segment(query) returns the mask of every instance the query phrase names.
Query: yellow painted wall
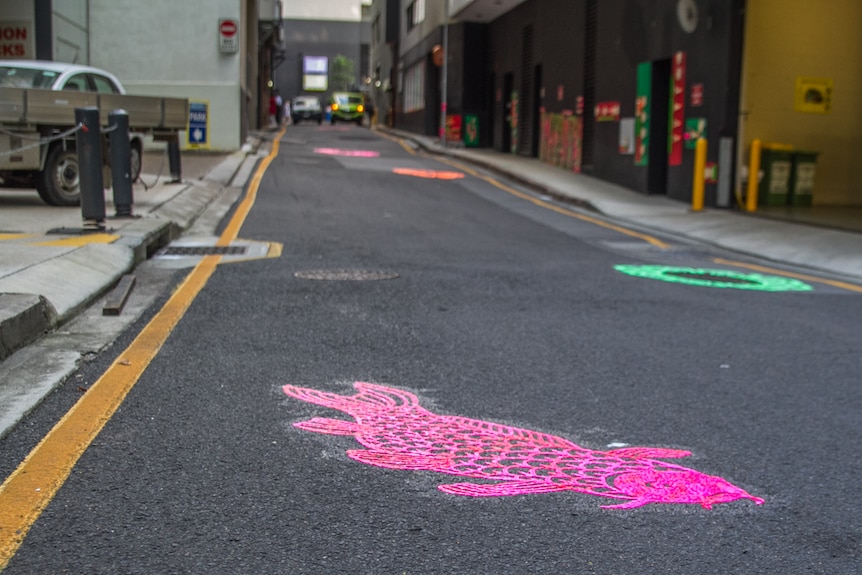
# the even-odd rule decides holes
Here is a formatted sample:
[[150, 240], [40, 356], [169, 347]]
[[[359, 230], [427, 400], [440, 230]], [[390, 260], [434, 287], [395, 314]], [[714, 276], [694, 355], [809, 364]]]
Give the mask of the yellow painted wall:
[[[819, 151], [814, 198], [815, 205], [862, 205], [862, 0], [747, 0], [746, 29], [741, 110], [742, 147], [748, 148], [752, 139], [791, 144], [798, 149]], [[795, 91], [797, 77], [829, 78], [834, 82], [831, 114], [802, 113], [795, 110]]]

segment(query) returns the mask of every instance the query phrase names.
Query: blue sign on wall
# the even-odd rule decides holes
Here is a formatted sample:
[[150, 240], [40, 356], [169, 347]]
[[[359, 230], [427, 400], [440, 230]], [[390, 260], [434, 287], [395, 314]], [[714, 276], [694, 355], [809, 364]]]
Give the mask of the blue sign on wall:
[[208, 101], [189, 101], [189, 118], [187, 134], [189, 147], [192, 148], [209, 147], [208, 130]]

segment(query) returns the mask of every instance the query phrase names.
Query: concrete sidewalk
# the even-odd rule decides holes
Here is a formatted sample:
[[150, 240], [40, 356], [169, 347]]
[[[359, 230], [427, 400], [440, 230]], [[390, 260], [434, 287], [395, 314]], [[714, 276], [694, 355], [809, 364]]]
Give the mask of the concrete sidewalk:
[[166, 169], [157, 179], [158, 165], [145, 164], [145, 172], [134, 188], [133, 217], [115, 218], [110, 190], [106, 194], [106, 220], [104, 233], [83, 232], [81, 209], [46, 206], [33, 190], [0, 190], [0, 361], [73, 317], [114, 286], [121, 277], [188, 228], [202, 212], [232, 185], [243, 187], [256, 157], [248, 157], [262, 142], [254, 137], [242, 150], [232, 154], [212, 155], [204, 160], [190, 161], [193, 166], [206, 169], [208, 173], [199, 179], [184, 178], [181, 183], [172, 183]]
[[[694, 213], [687, 204], [659, 196], [646, 195], [585, 175], [572, 173], [543, 163], [536, 159], [490, 151], [486, 149], [443, 148], [437, 139], [388, 129], [389, 134], [411, 141], [424, 150], [474, 164], [503, 175], [550, 196], [593, 210], [609, 218], [633, 227], [698, 241], [744, 254], [836, 275], [857, 281], [862, 279], [862, 233], [838, 229], [838, 222], [833, 226], [828, 216], [813, 225], [784, 219], [765, 218], [733, 210], [708, 208]], [[856, 209], [861, 225], [862, 230], [862, 209]]]

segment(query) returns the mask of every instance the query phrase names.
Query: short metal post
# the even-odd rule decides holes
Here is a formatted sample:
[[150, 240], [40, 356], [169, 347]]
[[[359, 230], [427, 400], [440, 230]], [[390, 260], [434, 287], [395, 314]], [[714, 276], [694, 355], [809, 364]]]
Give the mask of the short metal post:
[[116, 217], [132, 216], [133, 193], [131, 175], [131, 147], [129, 137], [129, 116], [125, 110], [119, 109], [108, 114], [108, 124], [113, 128], [109, 136], [110, 161], [111, 165], [113, 199]]
[[99, 108], [94, 106], [75, 109], [75, 123], [81, 127], [76, 134], [76, 144], [79, 172], [79, 184], [82, 213], [85, 228], [93, 228], [101, 230], [105, 229], [105, 203], [102, 165], [103, 167]]
[[696, 143], [696, 149], [693, 180], [692, 201], [692, 211], [700, 211], [704, 208], [705, 188], [705, 168], [707, 156], [707, 140], [703, 138], [699, 138]]
[[746, 204], [746, 211], [753, 212], [757, 210], [758, 203], [759, 181], [759, 177], [761, 160], [762, 142], [758, 139], [752, 140], [750, 155]]
[[172, 183], [181, 183], [182, 179], [181, 168], [181, 158], [179, 146], [179, 136], [175, 134], [168, 140], [168, 152], [170, 171], [172, 178]]

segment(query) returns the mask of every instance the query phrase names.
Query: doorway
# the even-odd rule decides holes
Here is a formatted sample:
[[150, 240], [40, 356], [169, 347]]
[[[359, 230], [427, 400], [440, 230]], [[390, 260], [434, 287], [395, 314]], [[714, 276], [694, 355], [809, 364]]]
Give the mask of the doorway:
[[513, 105], [512, 96], [514, 80], [513, 73], [508, 73], [504, 75], [503, 88], [503, 109], [501, 130], [502, 140], [502, 144], [501, 151], [505, 153], [511, 152], [512, 148], [512, 115], [513, 111], [512, 106]]
[[649, 106], [649, 112], [651, 116], [649, 122], [649, 139], [648, 152], [649, 156], [647, 190], [648, 194], [666, 194], [668, 177], [668, 148], [670, 108], [671, 59], [664, 59], [653, 62]]
[[537, 158], [539, 156], [540, 142], [542, 130], [541, 119], [541, 111], [543, 100], [543, 69], [541, 64], [535, 66], [533, 77], [534, 83], [533, 89], [532, 110], [532, 139], [530, 153], [531, 157]]

